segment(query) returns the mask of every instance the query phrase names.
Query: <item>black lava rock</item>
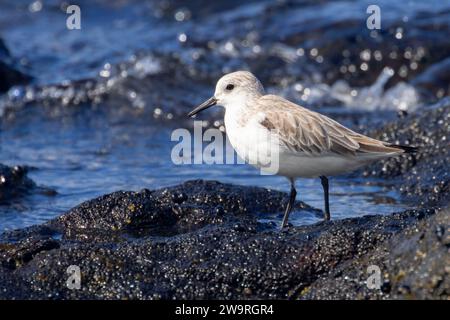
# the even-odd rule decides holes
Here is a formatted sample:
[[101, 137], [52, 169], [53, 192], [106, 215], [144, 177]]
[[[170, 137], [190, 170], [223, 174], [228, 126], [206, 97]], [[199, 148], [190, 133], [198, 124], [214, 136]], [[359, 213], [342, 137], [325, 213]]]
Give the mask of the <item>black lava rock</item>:
[[[450, 293], [449, 264], [449, 240], [450, 212], [448, 208], [440, 211], [429, 219], [426, 219], [418, 224], [412, 225], [360, 258], [341, 265], [326, 276], [317, 281], [311, 286], [305, 288], [297, 298], [306, 299], [422, 299], [447, 299]], [[370, 275], [368, 271], [371, 266], [379, 267], [380, 275], [380, 287], [367, 287], [367, 281]], [[441, 237], [436, 234], [436, 230], [444, 230], [445, 237]]]
[[410, 145], [418, 148], [418, 152], [380, 161], [364, 169], [363, 175], [390, 179], [398, 182], [398, 190], [410, 200], [422, 206], [433, 206], [440, 205], [445, 206], [449, 202], [450, 174], [449, 166], [450, 154], [450, 99], [443, 99], [438, 103], [418, 113], [409, 115], [385, 126], [370, 135], [381, 140], [397, 144]]
[[0, 40], [0, 93], [6, 91], [14, 85], [23, 84], [28, 83], [31, 79], [31, 77], [27, 75], [20, 71], [12, 60], [10, 56], [9, 52], [1, 38]]
[[19, 166], [10, 167], [0, 164], [0, 204], [8, 202], [11, 198], [27, 194], [31, 189], [35, 187], [35, 183], [30, 179], [26, 176], [27, 170], [25, 167]]
[[[44, 225], [4, 233], [0, 238], [0, 286], [7, 289], [0, 292], [0, 298], [42, 298], [145, 299], [280, 298], [304, 298], [317, 281], [328, 278], [331, 273], [353, 263], [357, 263], [386, 244], [394, 236], [398, 237], [397, 244], [409, 240], [407, 230], [433, 214], [434, 210], [413, 210], [387, 216], [372, 216], [318, 223], [310, 226], [292, 227], [282, 232], [272, 225], [259, 222], [258, 218], [275, 211], [282, 211], [286, 194], [261, 188], [237, 186], [211, 181], [196, 180], [174, 187], [154, 191], [118, 192], [86, 202]], [[81, 272], [81, 289], [68, 289], [66, 282], [69, 276], [67, 267], [77, 265]], [[335, 297], [348, 296], [346, 286], [336, 288]], [[384, 286], [388, 298], [396, 287], [396, 282]], [[296, 207], [321, 213], [299, 202]], [[424, 296], [433, 298], [436, 291], [431, 291]], [[426, 277], [434, 277], [430, 272]]]

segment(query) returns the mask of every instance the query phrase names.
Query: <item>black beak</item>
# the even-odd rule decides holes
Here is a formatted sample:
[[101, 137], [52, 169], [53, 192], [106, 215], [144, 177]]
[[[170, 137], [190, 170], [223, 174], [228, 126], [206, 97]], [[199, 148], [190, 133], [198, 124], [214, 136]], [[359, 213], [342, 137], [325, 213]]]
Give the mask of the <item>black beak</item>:
[[214, 97], [212, 97], [210, 98], [188, 113], [188, 116], [191, 117], [200, 112], [212, 106], [216, 105], [217, 101], [218, 100]]

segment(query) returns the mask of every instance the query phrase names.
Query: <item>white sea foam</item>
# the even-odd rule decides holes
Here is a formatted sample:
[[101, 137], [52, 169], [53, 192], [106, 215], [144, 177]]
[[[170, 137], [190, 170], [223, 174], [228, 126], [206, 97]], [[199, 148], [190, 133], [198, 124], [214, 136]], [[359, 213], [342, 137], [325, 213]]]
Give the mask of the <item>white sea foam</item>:
[[404, 82], [400, 82], [387, 90], [385, 87], [388, 81], [395, 73], [392, 69], [386, 67], [381, 73], [372, 85], [365, 87], [351, 87], [346, 80], [339, 80], [331, 85], [323, 83], [316, 83], [312, 84], [308, 81], [302, 82], [298, 82], [282, 90], [269, 90], [271, 92], [285, 96], [293, 100], [300, 100], [300, 103], [307, 105], [321, 105], [335, 103], [336, 100], [348, 108], [355, 109], [372, 111], [381, 110], [390, 110], [397, 111], [401, 110], [413, 112], [417, 109], [420, 104], [420, 98], [417, 89], [413, 86]]

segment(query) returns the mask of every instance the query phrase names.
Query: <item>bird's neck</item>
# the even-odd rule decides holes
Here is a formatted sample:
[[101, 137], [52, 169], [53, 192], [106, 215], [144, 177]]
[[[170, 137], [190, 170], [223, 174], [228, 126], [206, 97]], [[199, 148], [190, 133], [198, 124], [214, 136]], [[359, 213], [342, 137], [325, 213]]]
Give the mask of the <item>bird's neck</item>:
[[249, 118], [249, 113], [251, 109], [255, 104], [254, 99], [239, 99], [230, 104], [225, 107], [225, 116], [224, 120], [226, 128], [236, 127], [240, 127], [245, 126], [245, 124]]

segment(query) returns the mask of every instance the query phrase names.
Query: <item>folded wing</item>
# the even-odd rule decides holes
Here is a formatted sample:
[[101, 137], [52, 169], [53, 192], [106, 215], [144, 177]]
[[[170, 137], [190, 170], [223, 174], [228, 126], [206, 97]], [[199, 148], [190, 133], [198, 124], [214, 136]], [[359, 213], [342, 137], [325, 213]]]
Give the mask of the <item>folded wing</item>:
[[259, 110], [262, 110], [264, 117], [261, 124], [278, 135], [281, 144], [292, 152], [304, 153], [310, 155], [315, 155], [327, 153], [331, 153], [346, 156], [356, 156], [361, 154], [386, 155], [390, 155], [405, 152], [400, 148], [390, 146], [386, 143], [357, 133], [349, 129], [328, 117], [299, 106], [278, 96], [272, 95], [267, 95], [260, 98], [257, 103]]

